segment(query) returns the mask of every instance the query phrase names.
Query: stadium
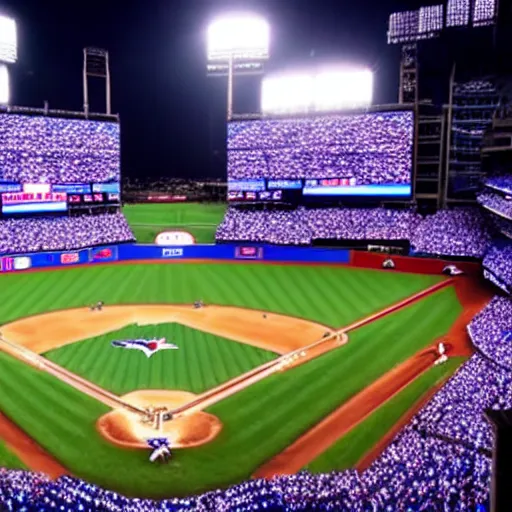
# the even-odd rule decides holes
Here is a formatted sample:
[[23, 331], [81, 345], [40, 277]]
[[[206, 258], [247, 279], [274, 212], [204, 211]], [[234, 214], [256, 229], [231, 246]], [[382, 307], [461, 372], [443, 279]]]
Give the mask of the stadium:
[[[208, 30], [207, 71], [212, 79], [227, 78], [226, 178], [197, 181], [168, 177], [135, 180], [122, 175], [121, 118], [111, 113], [109, 53], [94, 47], [83, 50], [84, 110], [77, 112], [12, 106], [4, 93], [0, 113], [0, 508], [9, 511], [403, 511], [512, 511], [509, 491], [512, 386], [512, 113], [501, 55], [481, 69], [454, 41], [466, 48], [473, 36], [497, 49], [499, 30], [510, 22], [495, 1], [449, 0], [443, 4], [390, 14], [387, 41], [401, 48], [399, 103], [372, 105], [373, 73], [364, 66], [268, 73], [270, 24], [258, 16], [219, 17]], [[451, 94], [445, 105], [421, 100], [429, 94], [429, 57], [449, 42], [455, 48], [443, 56], [454, 65], [444, 77]], [[262, 81], [260, 113], [235, 114], [233, 83], [243, 74]], [[17, 59], [16, 24], [9, 17], [0, 19], [0, 90]], [[87, 82], [92, 77], [105, 81], [106, 112], [91, 112]]]

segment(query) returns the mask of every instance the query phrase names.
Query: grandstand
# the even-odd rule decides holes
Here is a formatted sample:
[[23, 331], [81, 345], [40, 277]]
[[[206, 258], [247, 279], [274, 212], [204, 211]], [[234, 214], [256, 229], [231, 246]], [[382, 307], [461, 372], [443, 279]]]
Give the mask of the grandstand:
[[0, 113], [0, 144], [2, 148], [0, 179], [1, 201], [0, 236], [0, 254], [11, 255], [43, 251], [74, 250], [92, 246], [133, 241], [134, 237], [120, 209], [120, 153], [119, 124], [115, 118], [100, 116], [96, 119], [85, 119], [82, 114], [10, 108], [8, 112]]

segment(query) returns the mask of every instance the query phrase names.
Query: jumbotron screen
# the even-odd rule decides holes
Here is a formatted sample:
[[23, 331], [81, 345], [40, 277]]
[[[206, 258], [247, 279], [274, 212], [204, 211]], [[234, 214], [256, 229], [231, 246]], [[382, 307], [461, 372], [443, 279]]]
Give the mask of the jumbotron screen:
[[73, 119], [0, 113], [0, 182], [25, 183], [51, 183], [49, 184], [120, 182], [120, 131], [118, 123], [80, 119]]
[[[228, 198], [233, 201], [241, 201], [249, 193], [249, 199], [264, 197], [290, 197], [290, 190], [295, 190], [293, 197], [309, 198], [314, 197], [375, 197], [393, 199], [410, 198], [412, 193], [413, 145], [414, 137], [414, 113], [408, 110], [342, 115], [331, 115], [290, 119], [267, 119], [231, 122], [228, 127]], [[280, 183], [285, 185], [280, 189], [275, 186]]]

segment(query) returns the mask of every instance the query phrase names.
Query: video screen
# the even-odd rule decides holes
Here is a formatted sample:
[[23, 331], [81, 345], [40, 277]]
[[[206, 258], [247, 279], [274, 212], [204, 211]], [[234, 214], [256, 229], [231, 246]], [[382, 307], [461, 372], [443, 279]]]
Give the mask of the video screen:
[[53, 192], [64, 192], [70, 194], [86, 194], [91, 192], [91, 188], [89, 184], [70, 184], [66, 185], [62, 184], [54, 184], [51, 188]]
[[100, 193], [102, 192], [115, 194], [115, 193], [119, 194], [120, 192], [120, 183], [96, 183], [92, 185], [92, 187], [93, 192]]
[[64, 193], [21, 192], [17, 193], [5, 193], [1, 194], [2, 209], [2, 213], [7, 214], [32, 213], [49, 212], [58, 212], [67, 210], [67, 194]]
[[269, 119], [231, 122], [228, 127], [228, 190], [233, 191], [232, 184], [240, 185], [236, 190], [242, 190], [241, 182], [266, 182], [266, 190], [302, 188], [302, 196], [365, 196], [403, 199], [412, 196], [413, 147], [414, 135], [414, 115], [412, 111], [405, 110], [343, 115], [332, 115], [298, 118]]
[[120, 131], [118, 123], [110, 122], [22, 115], [16, 114], [0, 113], [0, 181], [23, 183], [36, 183], [77, 184], [95, 182], [120, 181]]

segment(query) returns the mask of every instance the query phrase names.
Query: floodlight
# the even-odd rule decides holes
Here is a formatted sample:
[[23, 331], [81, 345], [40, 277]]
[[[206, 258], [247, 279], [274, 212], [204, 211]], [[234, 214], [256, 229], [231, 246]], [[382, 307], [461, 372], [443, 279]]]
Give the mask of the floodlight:
[[10, 100], [9, 75], [8, 69], [5, 64], [0, 64], [0, 104], [8, 104]]
[[430, 37], [440, 32], [443, 28], [443, 4], [439, 5], [434, 5], [420, 8], [419, 13], [419, 24], [418, 33], [420, 38], [425, 37]]
[[304, 73], [285, 74], [266, 78], [262, 82], [262, 87], [261, 106], [262, 112], [267, 114], [276, 113], [304, 113], [309, 111], [312, 105], [312, 100], [314, 84], [314, 80], [311, 75]]
[[4, 16], [0, 16], [0, 62], [9, 63], [11, 64], [17, 62], [17, 36], [16, 23], [14, 19]]
[[313, 102], [315, 111], [332, 111], [347, 108], [361, 107], [370, 105], [373, 97], [373, 74], [370, 70], [364, 69], [334, 69], [321, 72], [316, 75], [315, 80]]
[[448, 27], [465, 26], [469, 24], [470, 12], [470, 0], [448, 0], [447, 7], [447, 13], [446, 26]]
[[397, 43], [414, 41], [418, 39], [419, 17], [419, 10], [414, 11], [409, 11], [399, 12], [391, 14], [389, 20], [388, 39], [388, 43]]
[[493, 24], [496, 20], [497, 10], [497, 0], [476, 0], [474, 7], [473, 20], [473, 24], [475, 27], [489, 25]]
[[266, 20], [257, 16], [248, 14], [242, 14], [240, 15], [231, 15], [219, 18], [213, 21], [208, 28], [207, 43], [207, 56], [209, 61], [227, 60], [231, 59], [236, 60], [265, 59], [269, 58], [270, 27]]
[[366, 69], [334, 68], [306, 73], [283, 74], [266, 78], [262, 83], [261, 109], [264, 114], [300, 113], [333, 111], [351, 108], [367, 106], [371, 103], [373, 94], [373, 75], [371, 71]]

